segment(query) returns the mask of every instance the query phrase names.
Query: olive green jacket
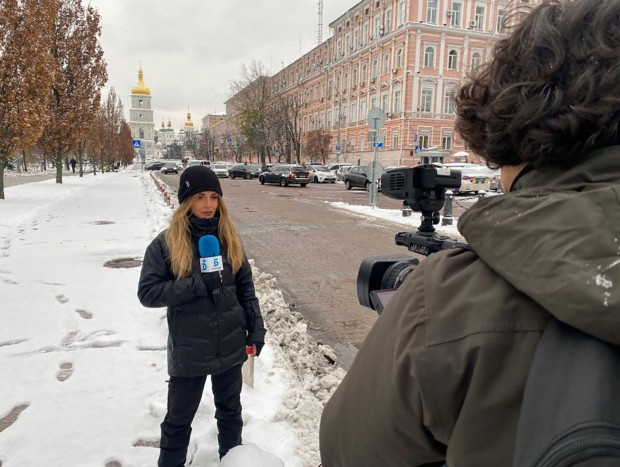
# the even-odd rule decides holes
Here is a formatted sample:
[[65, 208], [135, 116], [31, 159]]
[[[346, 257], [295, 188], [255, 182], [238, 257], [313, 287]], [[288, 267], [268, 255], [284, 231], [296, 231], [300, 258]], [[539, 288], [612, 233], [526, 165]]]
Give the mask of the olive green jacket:
[[620, 145], [592, 153], [584, 162], [569, 170], [534, 170], [519, 178], [512, 192], [478, 201], [459, 221], [459, 229], [474, 251], [455, 249], [430, 255], [410, 274], [372, 328], [343, 382], [326, 405], [321, 420], [320, 436], [321, 456], [324, 467], [441, 465], [445, 459], [450, 467], [511, 466], [520, 404], [531, 360], [550, 313], [562, 321], [613, 344], [620, 345]]

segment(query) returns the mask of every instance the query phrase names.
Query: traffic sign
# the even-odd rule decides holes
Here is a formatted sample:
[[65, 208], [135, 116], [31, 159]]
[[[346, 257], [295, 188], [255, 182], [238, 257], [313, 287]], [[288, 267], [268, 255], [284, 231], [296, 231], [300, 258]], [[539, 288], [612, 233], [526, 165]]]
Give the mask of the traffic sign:
[[132, 147], [135, 149], [137, 149], [141, 148], [141, 140], [137, 139], [136, 140], [132, 140]]
[[227, 138], [227, 142], [230, 143], [232, 143], [232, 138], [228, 137], [230, 138]]
[[367, 169], [369, 176], [369, 180], [374, 183], [375, 182], [380, 179], [381, 175], [383, 174], [384, 170], [381, 164], [377, 161], [372, 161], [367, 165]]
[[383, 127], [386, 120], [386, 116], [385, 112], [381, 109], [376, 107], [372, 107], [368, 113], [367, 120], [369, 126], [374, 129], [378, 130]]
[[416, 133], [413, 138], [414, 143], [416, 143], [418, 139], [418, 135]]
[[373, 142], [372, 145], [373, 148], [383, 148], [384, 146], [384, 142]]
[[417, 145], [416, 147], [415, 145], [415, 152], [417, 153], [422, 151], [423, 147], [421, 145]]
[[336, 145], [335, 151], [339, 154], [341, 150], [341, 149], [340, 145]]
[[378, 131], [370, 131], [368, 134], [368, 141], [370, 142], [385, 143], [385, 133]]

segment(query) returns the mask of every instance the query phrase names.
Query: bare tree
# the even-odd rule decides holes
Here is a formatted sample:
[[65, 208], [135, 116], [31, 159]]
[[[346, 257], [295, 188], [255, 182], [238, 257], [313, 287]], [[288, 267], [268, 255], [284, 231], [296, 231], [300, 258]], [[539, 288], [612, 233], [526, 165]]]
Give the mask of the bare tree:
[[249, 67], [244, 65], [241, 71], [241, 79], [232, 82], [231, 87], [239, 112], [237, 124], [241, 134], [245, 139], [245, 146], [254, 150], [258, 153], [260, 162], [265, 162], [265, 157], [269, 155], [270, 148], [274, 141], [274, 135], [273, 118], [270, 113], [276, 111], [272, 103], [272, 92], [269, 78], [261, 62], [253, 61]]
[[325, 164], [329, 154], [329, 149], [332, 138], [331, 133], [323, 128], [309, 131], [307, 135], [305, 150], [310, 153], [310, 158], [312, 162], [319, 162]]
[[42, 141], [45, 148], [54, 156], [56, 163], [56, 183], [62, 183], [62, 160], [65, 155], [75, 148], [76, 144], [84, 137], [94, 119], [100, 103], [101, 90], [107, 80], [106, 64], [103, 58], [103, 52], [99, 40], [101, 32], [100, 17], [97, 11], [89, 5], [85, 9], [81, 0], [63, 0], [59, 5], [54, 24], [54, 37], [50, 46], [55, 65], [55, 78], [52, 83], [51, 96], [48, 107], [48, 123], [43, 134]]
[[52, 60], [46, 45], [51, 42], [56, 0], [5, 0], [0, 3], [0, 199], [4, 199], [4, 168], [10, 156], [17, 155], [20, 150], [24, 153], [40, 136], [44, 126], [45, 110], [47, 104], [49, 87], [53, 76]]

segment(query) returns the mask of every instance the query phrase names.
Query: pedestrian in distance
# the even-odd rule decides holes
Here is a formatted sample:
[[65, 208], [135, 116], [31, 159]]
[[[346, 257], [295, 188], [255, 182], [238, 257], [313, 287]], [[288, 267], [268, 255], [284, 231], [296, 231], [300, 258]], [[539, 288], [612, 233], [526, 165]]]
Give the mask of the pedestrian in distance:
[[72, 168], [72, 173], [75, 174], [75, 170], [77, 162], [75, 158], [73, 158], [70, 160], [71, 170]]
[[323, 466], [452, 466], [513, 466], [516, 434], [524, 388], [536, 348], [548, 323], [558, 321], [612, 346], [620, 346], [620, 142], [620, 0], [545, 0], [517, 23], [496, 43], [491, 61], [473, 70], [456, 95], [456, 128], [468, 147], [493, 167], [501, 167], [501, 182], [505, 195], [482, 198], [459, 219], [458, 229], [472, 249], [455, 248], [431, 254], [410, 273], [377, 319], [343, 381], [324, 408], [320, 429], [320, 449]]
[[[216, 411], [220, 460], [230, 449], [242, 443], [242, 423], [240, 395], [242, 386], [242, 365], [247, 358], [246, 346], [250, 347], [255, 356], [260, 356], [266, 334], [253, 282], [251, 267], [244, 253], [241, 240], [229, 217], [219, 179], [211, 169], [199, 165], [189, 167], [181, 173], [178, 195], [179, 205], [172, 218], [169, 228], [160, 233], [146, 249], [138, 289], [139, 301], [146, 307], [167, 307], [168, 337], [168, 371], [169, 375], [167, 413], [161, 425], [160, 455], [158, 465], [163, 467], [184, 465], [191, 433], [191, 424], [200, 402], [207, 376], [210, 375]], [[199, 242], [203, 236], [215, 236], [221, 247], [223, 271], [202, 273], [200, 265]]]

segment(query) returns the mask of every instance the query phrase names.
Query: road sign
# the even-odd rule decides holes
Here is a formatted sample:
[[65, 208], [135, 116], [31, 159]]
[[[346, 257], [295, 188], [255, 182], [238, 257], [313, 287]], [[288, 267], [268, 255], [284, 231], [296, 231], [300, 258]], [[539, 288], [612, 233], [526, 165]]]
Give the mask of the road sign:
[[370, 131], [368, 134], [368, 141], [370, 142], [385, 143], [385, 133], [378, 131]]
[[423, 147], [420, 145], [416, 146], [415, 147], [415, 152], [418, 153], [422, 151]]
[[375, 182], [380, 179], [381, 175], [383, 174], [384, 170], [381, 164], [377, 161], [371, 161], [367, 166], [367, 170], [369, 175], [369, 179], [371, 182]]
[[336, 145], [335, 151], [339, 154], [341, 150], [341, 149], [340, 145]]
[[232, 138], [227, 138], [227, 142], [230, 143], [232, 143]]
[[418, 135], [416, 133], [413, 138], [414, 143], [417, 143], [418, 139]]
[[376, 107], [372, 107], [368, 113], [367, 121], [370, 127], [376, 130], [382, 128], [386, 120], [386, 116], [385, 112], [381, 109]]
[[384, 146], [384, 142], [373, 142], [372, 145], [373, 148], [383, 148]]
[[132, 146], [134, 149], [138, 149], [141, 148], [141, 140], [137, 139], [138, 140], [132, 140]]

